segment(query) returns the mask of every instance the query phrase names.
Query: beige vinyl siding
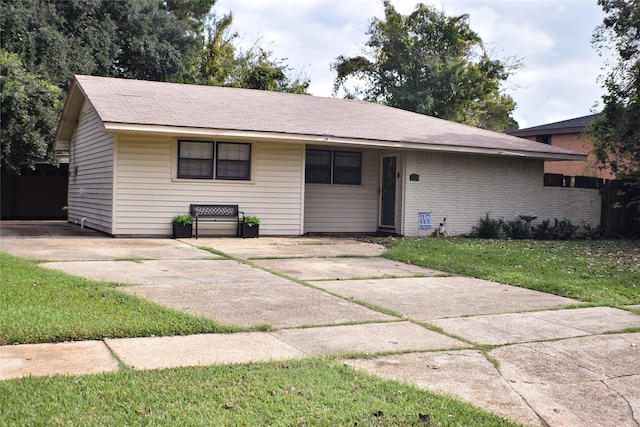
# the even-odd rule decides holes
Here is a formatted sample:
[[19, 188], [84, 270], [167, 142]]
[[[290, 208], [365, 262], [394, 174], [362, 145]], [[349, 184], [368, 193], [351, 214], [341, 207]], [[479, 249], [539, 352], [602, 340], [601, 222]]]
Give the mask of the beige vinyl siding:
[[365, 150], [363, 154], [363, 172], [361, 185], [315, 184], [305, 184], [305, 232], [373, 232], [377, 230], [378, 220], [378, 197], [380, 158], [379, 152], [375, 150]]
[[[430, 153], [416, 152], [407, 152], [404, 172], [405, 192], [404, 209], [406, 213], [402, 234], [409, 236], [430, 234], [433, 230], [423, 231], [418, 229], [418, 212], [431, 212], [434, 228], [446, 217], [448, 232], [453, 235], [469, 233], [487, 213], [493, 219], [515, 220], [521, 215], [538, 215], [537, 223], [545, 219], [568, 218], [576, 224], [585, 221], [594, 226], [599, 224], [599, 201], [598, 190], [543, 187], [543, 161], [508, 157]], [[412, 172], [420, 175], [420, 181], [410, 181], [409, 176]]]
[[114, 147], [114, 136], [104, 131], [102, 124], [97, 114], [89, 102], [85, 102], [82, 109], [74, 136], [71, 141], [70, 150], [70, 169], [68, 200], [68, 220], [75, 223], [82, 223], [83, 217], [85, 226], [108, 233], [112, 233], [113, 181]]
[[[189, 205], [193, 203], [206, 204], [238, 204], [241, 211], [248, 215], [258, 216], [262, 222], [260, 229], [261, 235], [299, 235], [301, 231], [302, 211], [303, 171], [302, 167], [304, 148], [297, 144], [259, 142], [252, 144], [252, 181], [176, 179], [177, 155], [177, 139], [169, 137], [150, 137], [119, 135], [118, 140], [118, 161], [115, 235], [171, 235], [170, 219], [175, 215], [189, 212]], [[235, 233], [234, 224], [201, 224], [200, 233], [229, 234]]]

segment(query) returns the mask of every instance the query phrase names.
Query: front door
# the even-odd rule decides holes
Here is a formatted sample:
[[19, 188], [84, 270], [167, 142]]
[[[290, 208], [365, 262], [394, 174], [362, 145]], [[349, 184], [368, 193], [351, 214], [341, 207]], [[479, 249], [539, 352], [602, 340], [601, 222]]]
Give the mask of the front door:
[[395, 227], [396, 193], [397, 169], [397, 160], [396, 156], [382, 156], [382, 172], [381, 195], [381, 210], [380, 225], [386, 227]]

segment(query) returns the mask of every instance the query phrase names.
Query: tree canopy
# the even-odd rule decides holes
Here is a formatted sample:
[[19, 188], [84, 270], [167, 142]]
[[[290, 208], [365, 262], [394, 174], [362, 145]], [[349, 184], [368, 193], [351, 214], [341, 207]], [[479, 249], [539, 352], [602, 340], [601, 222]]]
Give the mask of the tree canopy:
[[[374, 18], [371, 22], [367, 33], [369, 38], [365, 46], [366, 54], [352, 57], [339, 56], [331, 66], [337, 73], [333, 93], [338, 93], [341, 88], [345, 90], [348, 97], [363, 96], [368, 100], [419, 113], [493, 130], [504, 131], [517, 129], [518, 125], [511, 116], [516, 104], [502, 89], [501, 85], [517, 66], [491, 58], [478, 35], [469, 28], [468, 15], [450, 17], [430, 6], [418, 4], [411, 15], [401, 15], [388, 0], [384, 2], [385, 19]], [[350, 91], [347, 87], [347, 82], [351, 77], [364, 82], [365, 87]]]
[[14, 2], [1, 2], [1, 20], [3, 48], [18, 55], [26, 69], [64, 90], [68, 88], [74, 74], [89, 74], [116, 77], [158, 80], [179, 79], [186, 70], [187, 64], [194, 60], [199, 46], [202, 42], [202, 35], [193, 30], [190, 18], [182, 20], [176, 15], [160, 8], [160, 3], [156, 0], [117, 1], [103, 0], [74, 0], [64, 1], [21, 0]]
[[606, 93], [603, 97], [603, 111], [591, 126], [591, 136], [595, 143], [595, 153], [601, 166], [610, 168], [618, 178], [635, 179], [636, 185], [640, 186], [640, 0], [599, 0], [598, 3], [607, 15], [602, 24], [595, 29], [593, 40], [593, 45], [603, 53], [613, 48], [614, 54], [608, 73], [604, 77], [604, 86]]
[[307, 92], [309, 80], [305, 78], [290, 78], [288, 74], [291, 70], [282, 61], [272, 57], [272, 53], [255, 43], [245, 51], [239, 50], [234, 43], [239, 35], [231, 30], [234, 16], [230, 13], [218, 18], [214, 17], [211, 22], [206, 28], [207, 34], [206, 41], [201, 52], [194, 81], [195, 83], [212, 85], [297, 93], [303, 94]]
[[229, 15], [207, 27], [216, 0], [17, 0], [0, 2], [0, 17], [2, 96], [1, 169], [18, 172], [22, 166], [34, 168], [34, 158], [56, 159], [51, 147], [64, 98], [75, 74], [82, 74], [135, 79], [230, 86], [305, 93], [309, 83], [303, 79], [288, 78], [289, 67], [256, 44], [246, 52], [238, 51], [233, 43], [238, 34], [227, 34], [233, 18]]
[[1, 93], [0, 104], [2, 145], [1, 150], [1, 168], [14, 173], [19, 172], [22, 165], [33, 169], [36, 159], [43, 159], [55, 162], [53, 154], [49, 148], [59, 118], [58, 113], [62, 100], [62, 91], [57, 87], [26, 71], [18, 56], [0, 49], [0, 77]]

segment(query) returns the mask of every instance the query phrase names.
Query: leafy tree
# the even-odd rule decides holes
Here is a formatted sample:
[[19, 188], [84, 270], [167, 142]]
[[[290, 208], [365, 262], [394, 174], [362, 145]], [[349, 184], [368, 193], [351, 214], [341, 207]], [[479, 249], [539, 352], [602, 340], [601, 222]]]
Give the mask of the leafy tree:
[[207, 28], [207, 37], [201, 53], [195, 82], [201, 84], [298, 93], [305, 93], [309, 85], [308, 79], [300, 78], [292, 79], [288, 76], [289, 68], [280, 60], [272, 58], [272, 53], [255, 44], [245, 52], [239, 51], [234, 44], [239, 34], [230, 30], [233, 22], [233, 15], [229, 13], [217, 19], [214, 17], [211, 24]]
[[501, 85], [516, 67], [491, 58], [485, 49], [481, 39], [468, 25], [468, 15], [449, 17], [430, 6], [418, 4], [414, 12], [407, 16], [398, 13], [388, 0], [384, 2], [385, 19], [372, 19], [368, 31], [369, 39], [366, 43], [367, 56], [344, 57], [340, 55], [332, 65], [337, 74], [334, 86], [334, 93], [345, 87], [349, 77], [364, 80], [365, 88], [346, 93], [350, 97], [364, 95], [365, 99], [399, 108], [488, 129], [503, 131], [517, 129], [517, 123], [510, 117], [516, 105], [512, 98], [502, 91]]
[[[12, 1], [0, 1], [0, 35], [5, 53], [3, 57], [3, 153], [2, 168], [19, 172], [21, 164], [33, 167], [33, 156], [52, 158], [53, 135], [62, 104], [54, 101], [53, 96], [56, 87], [66, 93], [74, 74], [83, 74], [166, 81], [183, 81], [189, 65], [194, 63], [205, 38], [194, 30], [194, 22], [203, 18], [203, 11], [211, 6], [216, 0], [174, 0], [161, 3], [157, 0], [131, 0], [123, 1], [101, 0], [16, 0]], [[20, 134], [19, 123], [25, 126], [24, 132]], [[44, 141], [49, 148], [42, 152]]]
[[239, 36], [234, 32], [230, 34], [230, 27], [233, 21], [233, 15], [230, 13], [223, 16], [219, 19], [213, 18], [212, 23], [206, 27], [207, 35], [207, 40], [202, 49], [198, 66], [198, 71], [195, 80], [197, 83], [215, 86], [223, 86], [229, 83], [232, 75], [236, 67], [236, 49], [232, 41]]
[[57, 87], [27, 72], [17, 55], [2, 49], [0, 53], [1, 115], [0, 137], [1, 143], [1, 167], [10, 172], [18, 173], [21, 165], [34, 169], [34, 159], [45, 159], [55, 164], [55, 157], [49, 148], [50, 144], [54, 137], [59, 117], [58, 113], [63, 97], [62, 91]]
[[126, 2], [103, 0], [103, 4], [107, 13], [117, 24], [117, 30], [115, 42], [118, 47], [118, 53], [113, 62], [109, 75], [115, 77], [129, 78], [145, 80], [166, 81], [173, 80], [180, 81], [187, 70], [187, 65], [195, 60], [197, 53], [202, 41], [201, 36], [193, 30], [189, 22], [183, 21], [171, 13], [167, 13], [160, 9], [154, 1], [130, 1]]
[[603, 24], [596, 28], [593, 39], [594, 46], [602, 52], [607, 51], [612, 44], [615, 48], [614, 61], [604, 79], [606, 94], [602, 97], [604, 106], [602, 113], [591, 126], [591, 136], [595, 143], [595, 153], [601, 165], [610, 168], [618, 178], [636, 179], [636, 185], [640, 187], [640, 2], [636, 0], [599, 0], [598, 3], [606, 14]]
[[160, 0], [160, 8], [170, 12], [182, 21], [186, 21], [190, 23], [192, 27], [197, 33], [201, 33], [204, 27], [204, 23], [205, 19], [211, 11], [217, 0]]
[[[53, 136], [62, 105], [58, 98], [69, 89], [74, 73], [147, 80], [184, 82], [305, 93], [309, 81], [298, 79], [292, 80], [287, 75], [289, 68], [257, 45], [245, 52], [238, 52], [233, 44], [237, 34], [228, 35], [227, 31], [232, 22], [232, 15], [225, 16], [208, 29], [208, 39], [204, 33], [204, 25], [216, 0], [20, 0], [8, 1], [0, 0], [0, 34], [3, 50], [3, 113], [2, 168], [19, 172], [21, 165], [33, 166], [33, 156], [54, 158], [52, 151]], [[20, 135], [20, 126], [26, 127]]]

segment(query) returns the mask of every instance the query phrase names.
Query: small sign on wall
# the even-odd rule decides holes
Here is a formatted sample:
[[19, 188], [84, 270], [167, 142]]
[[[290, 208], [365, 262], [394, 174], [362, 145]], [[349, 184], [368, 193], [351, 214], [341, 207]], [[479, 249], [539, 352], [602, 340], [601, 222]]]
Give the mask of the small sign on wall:
[[419, 223], [419, 230], [428, 230], [432, 229], [432, 217], [431, 212], [420, 212], [418, 213], [419, 219], [418, 217]]

